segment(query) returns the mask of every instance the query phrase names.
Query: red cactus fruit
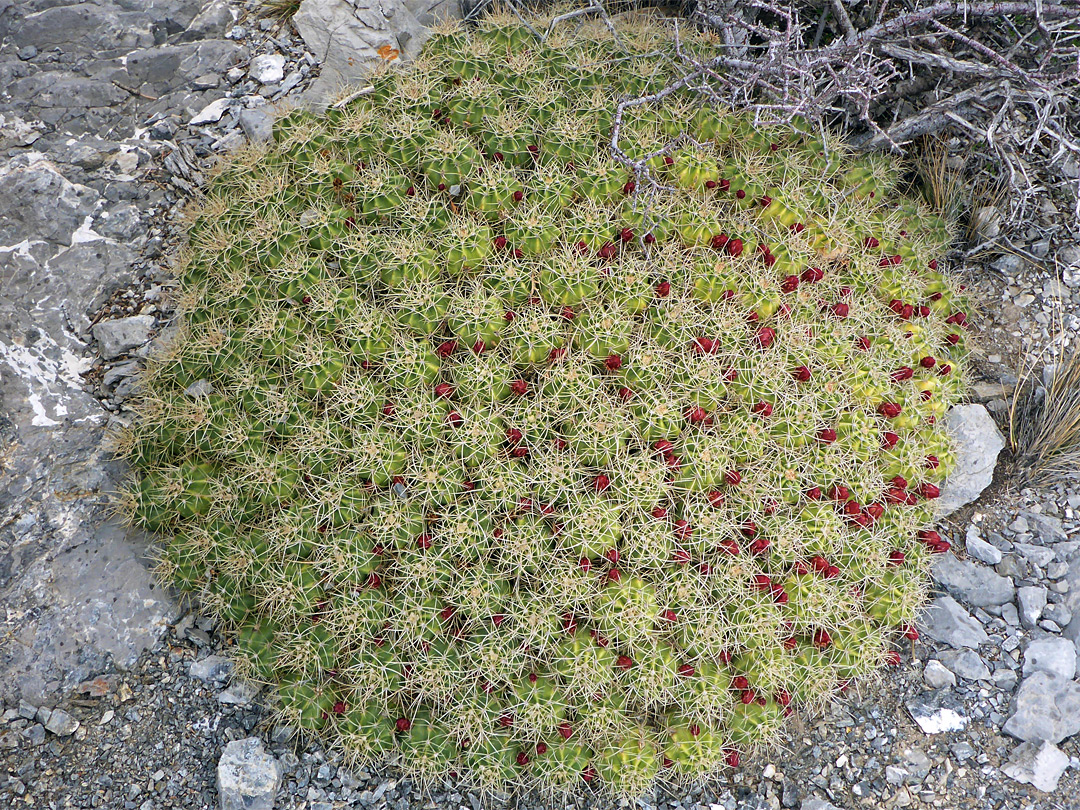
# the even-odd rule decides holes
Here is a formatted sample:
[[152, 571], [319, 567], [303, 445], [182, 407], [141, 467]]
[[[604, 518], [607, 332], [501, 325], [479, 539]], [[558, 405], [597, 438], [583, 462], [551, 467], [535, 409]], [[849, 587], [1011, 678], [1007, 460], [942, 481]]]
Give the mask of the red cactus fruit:
[[616, 662], [617, 667], [624, 670], [628, 670], [634, 666], [633, 660], [627, 655], [619, 655]]
[[719, 542], [717, 548], [721, 551], [731, 556], [737, 556], [740, 552], [740, 548], [738, 542], [732, 538], [725, 538]]
[[814, 645], [821, 649], [825, 649], [831, 645], [832, 641], [830, 634], [825, 629], [818, 629], [813, 634], [812, 638]]
[[431, 548], [432, 544], [431, 536], [426, 533], [421, 533], [416, 539], [416, 545], [423, 550], [427, 550]]
[[889, 419], [898, 417], [902, 411], [902, 407], [900, 404], [891, 402], [884, 402], [878, 408], [878, 413]]
[[889, 552], [888, 562], [890, 566], [895, 567], [902, 565], [906, 559], [905, 553], [902, 550], [894, 549]]
[[940, 496], [940, 491], [939, 487], [932, 483], [926, 482], [919, 486], [917, 491], [919, 495], [928, 500], [935, 499]]
[[776, 334], [772, 327], [760, 327], [755, 334], [755, 341], [760, 348], [765, 349], [769, 348], [775, 340]]
[[443, 382], [445, 383], [440, 383], [435, 386], [434, 391], [436, 395], [442, 398], [450, 398], [454, 392], [454, 388], [451, 384]]
[[821, 281], [824, 277], [824, 272], [821, 268], [815, 267], [808, 267], [800, 275], [800, 279], [805, 283], [815, 283]]
[[798, 288], [800, 280], [797, 275], [792, 274], [785, 277], [781, 283], [781, 292], [788, 293], [794, 292]]
[[755, 556], [759, 556], [765, 553], [771, 545], [770, 541], [766, 538], [757, 538], [750, 544], [748, 548], [751, 554]]
[[898, 382], [904, 381], [913, 378], [914, 372], [912, 368], [904, 366], [899, 368], [890, 374], [892, 380]]
[[890, 649], [885, 655], [885, 663], [890, 666], [900, 666], [902, 662], [899, 652]]
[[791, 373], [794, 379], [801, 382], [807, 382], [811, 380], [811, 371], [806, 365], [799, 365], [793, 369]]
[[751, 412], [753, 413], [767, 418], [772, 415], [773, 407], [771, 403], [763, 401], [759, 401], [751, 407]]
[[818, 441], [827, 444], [831, 444], [837, 440], [837, 434], [835, 430], [831, 428], [826, 428], [818, 431], [817, 437]]
[[621, 579], [621, 571], [617, 568], [612, 568], [607, 571], [607, 577], [611, 582], [618, 583]]
[[739, 768], [741, 760], [739, 752], [734, 749], [728, 749], [725, 754], [725, 761], [728, 766], [732, 768]]
[[742, 254], [744, 245], [741, 239], [736, 238], [729, 241], [726, 246], [726, 250], [731, 257], [736, 257]]
[[757, 531], [757, 527], [755, 521], [747, 520], [740, 524], [740, 531], [746, 538], [753, 538]]
[[913, 641], [920, 639], [920, 633], [914, 625], [908, 625], [904, 628], [903, 633], [904, 637]]
[[573, 734], [573, 728], [569, 722], [564, 721], [557, 726], [557, 731], [563, 739], [569, 739]]
[[899, 439], [899, 435], [891, 431], [887, 431], [882, 434], [881, 444], [884, 449], [890, 449], [898, 443]]

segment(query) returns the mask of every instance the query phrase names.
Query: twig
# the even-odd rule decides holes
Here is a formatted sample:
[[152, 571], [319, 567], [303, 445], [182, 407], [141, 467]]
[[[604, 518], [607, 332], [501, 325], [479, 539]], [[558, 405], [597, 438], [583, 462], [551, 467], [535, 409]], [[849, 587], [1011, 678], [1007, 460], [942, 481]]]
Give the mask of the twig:
[[112, 80], [112, 83], [119, 88], [133, 95], [149, 101], [157, 101], [159, 98], [145, 94], [138, 90], [126, 86], [115, 80]]

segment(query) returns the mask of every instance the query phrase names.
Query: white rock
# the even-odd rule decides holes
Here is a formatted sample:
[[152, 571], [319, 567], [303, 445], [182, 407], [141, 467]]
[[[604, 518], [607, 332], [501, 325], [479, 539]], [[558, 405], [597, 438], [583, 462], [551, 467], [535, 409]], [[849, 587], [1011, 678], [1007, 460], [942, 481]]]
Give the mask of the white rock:
[[975, 499], [991, 483], [998, 455], [1006, 444], [993, 419], [984, 406], [976, 404], [956, 405], [947, 414], [945, 422], [948, 431], [957, 439], [956, 465], [941, 489], [940, 497], [935, 501], [935, 513], [940, 518], [948, 515]]
[[967, 528], [965, 543], [965, 547], [968, 554], [978, 560], [989, 565], [995, 565], [1002, 561], [1002, 552], [979, 535], [977, 527], [972, 524]]
[[223, 98], [212, 102], [205, 107], [191, 119], [190, 124], [197, 125], [219, 122], [229, 106], [231, 99], [227, 98]]
[[1032, 640], [1024, 650], [1023, 676], [1027, 676], [1036, 672], [1043, 672], [1070, 680], [1075, 676], [1077, 655], [1075, 646], [1069, 639], [1055, 636]]
[[1021, 743], [1013, 752], [1008, 763], [1002, 767], [1003, 772], [1016, 781], [1031, 785], [1043, 792], [1051, 792], [1056, 790], [1059, 779], [1069, 765], [1070, 758], [1052, 743], [1045, 741], [1039, 744], [1028, 742]]
[[956, 676], [938, 660], [932, 659], [926, 663], [923, 674], [923, 678], [926, 684], [932, 688], [937, 689], [954, 686], [956, 683]]
[[282, 769], [276, 758], [265, 752], [261, 739], [252, 737], [232, 742], [226, 745], [218, 764], [217, 773], [217, 784], [221, 810], [272, 810], [282, 777]]
[[279, 83], [284, 77], [284, 70], [287, 58], [280, 54], [265, 54], [254, 57], [251, 61], [249, 67], [249, 75], [253, 80], [265, 85]]

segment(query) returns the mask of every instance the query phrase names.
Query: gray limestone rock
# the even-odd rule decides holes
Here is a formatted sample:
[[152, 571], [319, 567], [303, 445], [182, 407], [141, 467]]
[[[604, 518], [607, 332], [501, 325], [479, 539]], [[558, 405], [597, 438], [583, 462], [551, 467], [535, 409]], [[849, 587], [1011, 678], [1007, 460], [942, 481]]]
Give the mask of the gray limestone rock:
[[1034, 628], [1037, 624], [1047, 603], [1047, 588], [1040, 586], [1025, 586], [1017, 589], [1017, 598], [1019, 606], [1019, 615], [1022, 626], [1028, 629]]
[[1052, 636], [1031, 640], [1024, 649], [1023, 675], [1027, 676], [1041, 671], [1070, 681], [1076, 674], [1077, 655], [1075, 645], [1068, 639]]
[[932, 659], [925, 664], [923, 675], [924, 682], [931, 688], [936, 689], [955, 686], [956, 682], [956, 678], [953, 672], [946, 668], [939, 660]]
[[935, 503], [935, 513], [940, 518], [948, 515], [975, 499], [991, 483], [998, 455], [1005, 445], [1004, 439], [986, 408], [979, 404], [955, 405], [947, 414], [945, 422], [947, 429], [958, 440], [956, 467], [942, 487], [940, 496]]
[[240, 126], [248, 140], [252, 142], [264, 142], [271, 140], [273, 129], [273, 116], [263, 109], [259, 108], [241, 110], [238, 118]]
[[127, 71], [132, 88], [141, 88], [150, 95], [161, 95], [208, 73], [223, 75], [230, 67], [246, 60], [249, 52], [243, 45], [225, 40], [208, 40], [199, 42], [155, 46], [129, 54], [126, 59]]
[[1018, 739], [1037, 743], [1045, 740], [1055, 744], [1080, 731], [1080, 684], [1070, 680], [1043, 672], [1036, 672], [1023, 680], [1013, 700], [1012, 713], [1003, 726], [1004, 732]]
[[48, 719], [44, 724], [45, 730], [57, 735], [58, 736], [71, 736], [78, 728], [80, 723], [67, 712], [60, 709], [53, 709], [50, 713]]
[[92, 189], [68, 182], [50, 161], [39, 158], [30, 162], [12, 162], [0, 168], [0, 246], [16, 245], [25, 240], [31, 242], [41, 240], [56, 244], [70, 245], [73, 234], [93, 210], [100, 194]]
[[932, 601], [924, 611], [918, 623], [926, 635], [937, 641], [948, 644], [955, 648], [976, 648], [983, 643], [987, 643], [989, 639], [981, 624], [968, 613], [956, 600], [949, 596], [942, 596]]
[[961, 560], [950, 553], [936, 555], [931, 572], [932, 576], [948, 593], [967, 604], [977, 607], [983, 607], [1005, 604], [1013, 600], [1014, 590], [1011, 578], [1001, 576], [991, 569], [968, 560]]
[[217, 785], [221, 810], [272, 810], [282, 777], [282, 768], [276, 758], [265, 752], [261, 739], [253, 737], [235, 741], [226, 745], [217, 766]]
[[1002, 771], [1008, 776], [1018, 782], [1031, 785], [1041, 791], [1050, 792], [1056, 790], [1059, 779], [1069, 765], [1070, 757], [1050, 742], [1035, 743], [1031, 742], [1023, 742], [1012, 752], [1009, 762], [1002, 767]]
[[996, 565], [1002, 560], [1002, 552], [979, 535], [978, 530], [975, 525], [970, 525], [966, 531], [965, 546], [966, 552], [975, 559], [989, 565]]
[[287, 58], [280, 54], [264, 54], [254, 57], [251, 61], [249, 67], [249, 74], [250, 78], [262, 85], [276, 84], [284, 79], [284, 70]]
[[190, 23], [187, 29], [180, 37], [181, 41], [191, 41], [205, 39], [213, 39], [223, 37], [235, 21], [235, 15], [228, 0], [210, 0]]
[[225, 657], [217, 655], [212, 655], [192, 662], [189, 667], [189, 676], [207, 684], [222, 684], [229, 680], [233, 667], [233, 662]]
[[965, 727], [969, 721], [957, 696], [951, 691], [942, 690], [940, 691], [924, 693], [910, 700], [906, 704], [909, 714], [925, 734], [933, 734], [961, 730]]
[[155, 318], [150, 315], [137, 315], [100, 322], [93, 326], [92, 333], [99, 346], [99, 350], [103, 358], [111, 359], [146, 343], [155, 325]]
[[308, 91], [309, 101], [316, 106], [324, 106], [343, 85], [361, 80], [370, 73], [374, 66], [385, 60], [410, 59], [416, 57], [429, 34], [427, 26], [436, 20], [458, 15], [458, 5], [444, 0], [414, 0], [408, 3], [401, 0], [304, 0], [292, 21], [309, 49], [321, 61], [321, 75]]
[[940, 662], [959, 677], [974, 681], [986, 680], [990, 679], [990, 672], [986, 664], [974, 650], [967, 649], [956, 651], [943, 651], [937, 655]]

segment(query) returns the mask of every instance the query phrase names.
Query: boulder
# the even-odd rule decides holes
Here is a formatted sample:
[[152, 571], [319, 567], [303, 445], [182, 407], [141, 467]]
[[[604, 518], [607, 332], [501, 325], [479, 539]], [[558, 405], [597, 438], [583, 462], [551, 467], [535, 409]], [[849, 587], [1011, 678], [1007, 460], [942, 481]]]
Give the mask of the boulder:
[[981, 624], [968, 613], [956, 600], [949, 596], [942, 596], [932, 601], [924, 611], [918, 623], [928, 637], [956, 648], [976, 648], [981, 644], [989, 642], [989, 638]]
[[1070, 759], [1067, 755], [1050, 742], [1035, 743], [1023, 742], [1013, 751], [1009, 761], [1002, 767], [1002, 771], [1008, 776], [1018, 782], [1031, 785], [1040, 791], [1049, 792], [1056, 790], [1059, 779], [1069, 765]]

